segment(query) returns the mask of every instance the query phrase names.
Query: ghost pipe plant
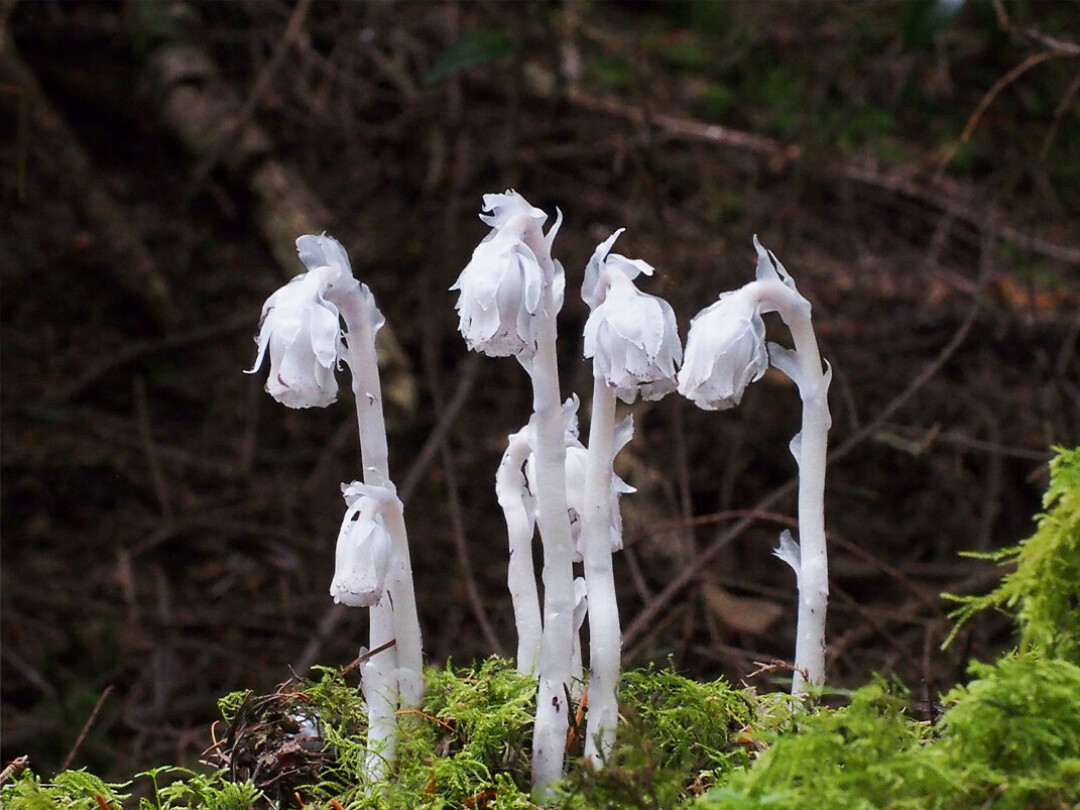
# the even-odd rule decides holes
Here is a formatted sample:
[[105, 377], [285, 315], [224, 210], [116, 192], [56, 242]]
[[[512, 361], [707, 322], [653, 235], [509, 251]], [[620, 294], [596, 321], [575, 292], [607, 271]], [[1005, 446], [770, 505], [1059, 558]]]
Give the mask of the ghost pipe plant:
[[[365, 694], [380, 697], [369, 701], [370, 721], [369, 740], [387, 762], [393, 755], [394, 707], [413, 708], [420, 705], [423, 687], [421, 641], [406, 532], [401, 507], [389, 477], [387, 444], [382, 409], [382, 397], [374, 344], [375, 334], [384, 322], [369, 289], [354, 278], [346, 252], [336, 239], [308, 234], [297, 239], [298, 254], [308, 271], [296, 277], [265, 301], [257, 338], [258, 354], [251, 373], [258, 369], [268, 351], [271, 364], [266, 389], [280, 403], [292, 408], [325, 407], [337, 398], [336, 370], [341, 359], [350, 367], [359, 425], [364, 485], [354, 483], [345, 487], [347, 511], [339, 538], [336, 573], [330, 594], [345, 604], [370, 604], [371, 648], [389, 647], [371, 658], [362, 672]], [[378, 778], [384, 768], [367, 774]], [[343, 320], [347, 329], [343, 336], [340, 324]]]
[[[824, 522], [824, 487], [828, 430], [832, 424], [827, 399], [832, 370], [823, 367], [811, 321], [811, 304], [797, 291], [794, 281], [774, 255], [763, 248], [755, 235], [754, 244], [758, 257], [756, 280], [735, 291], [721, 294], [719, 300], [699, 313], [691, 323], [684, 364], [678, 375], [678, 391], [705, 410], [722, 410], [737, 406], [747, 386], [762, 376], [770, 362], [796, 383], [803, 403], [801, 431], [792, 439], [791, 450], [799, 466], [798, 524], [800, 545], [785, 530], [775, 553], [795, 570], [799, 595], [795, 665], [792, 693], [803, 696], [810, 686], [824, 683], [825, 622], [828, 592], [828, 572]], [[762, 314], [777, 311], [793, 336], [794, 350], [766, 342]]]
[[509, 436], [508, 445], [496, 474], [496, 495], [506, 521], [509, 544], [509, 558], [507, 578], [518, 637], [516, 660], [517, 668], [524, 674], [535, 674], [541, 649], [542, 625], [539, 597], [533, 562], [532, 545], [535, 527], [535, 499], [528, 487], [523, 467], [532, 450], [529, 438], [530, 430], [529, 426]]
[[541, 228], [547, 216], [514, 191], [485, 195], [483, 221], [492, 227], [451, 289], [461, 292], [456, 307], [460, 317], [459, 328], [469, 348], [494, 357], [513, 355], [529, 373], [532, 380], [537, 481], [537, 517], [543, 545], [544, 608], [541, 650], [537, 670], [539, 678], [537, 714], [534, 731], [533, 786], [537, 796], [548, 797], [552, 785], [562, 776], [565, 740], [568, 728], [566, 692], [570, 685], [574, 603], [571, 536], [566, 504], [565, 457], [556, 353], [556, 318], [563, 301], [565, 278], [562, 268], [551, 256], [551, 245], [561, 222], [561, 212], [546, 236]]
[[645, 400], [657, 400], [676, 389], [676, 366], [683, 356], [674, 313], [667, 301], [639, 292], [633, 281], [640, 274], [651, 275], [654, 269], [642, 260], [631, 260], [610, 251], [622, 228], [597, 247], [586, 269], [582, 297], [592, 310], [584, 328], [584, 355], [593, 358], [594, 387], [582, 510], [581, 548], [589, 602], [588, 613], [590, 636], [589, 673], [589, 700], [585, 755], [595, 765], [608, 758], [614, 744], [618, 715], [616, 695], [621, 664], [621, 635], [611, 554], [622, 547], [617, 493], [628, 489], [613, 473], [614, 456], [631, 438], [633, 426], [630, 416], [616, 427], [616, 398], [632, 404], [640, 394]]

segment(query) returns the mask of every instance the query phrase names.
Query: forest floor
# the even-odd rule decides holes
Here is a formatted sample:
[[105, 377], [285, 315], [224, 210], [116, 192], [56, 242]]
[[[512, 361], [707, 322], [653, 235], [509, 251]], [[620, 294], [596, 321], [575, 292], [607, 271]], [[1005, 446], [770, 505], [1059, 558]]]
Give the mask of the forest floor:
[[[753, 233], [782, 260], [812, 304], [822, 351], [834, 370], [826, 516], [830, 546], [829, 683], [850, 688], [888, 672], [926, 702], [963, 679], [970, 658], [989, 659], [1012, 643], [1007, 620], [984, 615], [941, 650], [952, 623], [940, 594], [983, 592], [1000, 577], [993, 564], [960, 555], [1014, 544], [1031, 533], [1052, 445], [1080, 444], [1080, 107], [1077, 103], [1080, 20], [1076, 4], [965, 4], [953, 21], [932, 18], [933, 3], [320, 3], [300, 2], [183, 3], [7, 2], [0, 4], [0, 153], [2, 431], [2, 760], [27, 753], [39, 774], [73, 763], [113, 777], [165, 761], [193, 764], [208, 745], [218, 697], [243, 688], [264, 692], [313, 664], [347, 666], [366, 637], [365, 611], [334, 608], [327, 593], [342, 505], [339, 483], [358, 477], [355, 419], [347, 391], [326, 411], [286, 411], [262, 393], [263, 375], [248, 375], [262, 300], [303, 267], [288, 253], [300, 226], [341, 239], [393, 329], [384, 370], [392, 472], [405, 501], [426, 652], [434, 664], [514, 650], [503, 523], [492, 481], [507, 438], [529, 418], [528, 378], [514, 362], [467, 355], [448, 290], [486, 230], [476, 219], [482, 194], [513, 187], [564, 224], [554, 247], [569, 276], [560, 340], [564, 395], [590, 391], [579, 337], [587, 312], [576, 291], [594, 246], [622, 226], [618, 250], [659, 268], [645, 289], [672, 302], [684, 336], [691, 315], [753, 276]], [[616, 561], [627, 666], [663, 662], [688, 675], [780, 688], [772, 662], [789, 660], [794, 646], [794, 581], [770, 551], [796, 514], [789, 440], [798, 428], [798, 396], [771, 372], [730, 413], [704, 413], [678, 397], [632, 407], [637, 431], [616, 469], [638, 492], [622, 498], [626, 549]]]

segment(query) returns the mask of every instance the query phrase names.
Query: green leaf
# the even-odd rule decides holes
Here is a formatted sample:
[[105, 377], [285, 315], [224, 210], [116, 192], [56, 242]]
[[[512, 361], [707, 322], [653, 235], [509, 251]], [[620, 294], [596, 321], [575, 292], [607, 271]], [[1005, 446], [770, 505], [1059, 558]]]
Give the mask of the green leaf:
[[479, 29], [467, 33], [450, 45], [439, 54], [425, 77], [425, 83], [429, 85], [438, 83], [463, 70], [498, 60], [513, 54], [515, 50], [514, 42], [503, 31], [488, 29]]
[[964, 4], [964, 0], [913, 0], [907, 4], [907, 15], [903, 37], [905, 50], [910, 51], [926, 46], [949, 27]]

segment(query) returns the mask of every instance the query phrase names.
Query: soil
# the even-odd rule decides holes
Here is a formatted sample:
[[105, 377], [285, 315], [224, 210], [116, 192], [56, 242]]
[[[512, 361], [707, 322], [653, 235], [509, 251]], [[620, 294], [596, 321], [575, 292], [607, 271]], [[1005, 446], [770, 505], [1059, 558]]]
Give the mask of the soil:
[[[287, 411], [262, 393], [264, 372], [248, 376], [262, 301], [302, 266], [282, 260], [273, 240], [301, 235], [275, 227], [233, 143], [194, 153], [165, 114], [146, 67], [156, 48], [179, 40], [210, 56], [243, 121], [269, 136], [259, 161], [288, 168], [287, 200], [315, 199], [315, 227], [341, 239], [394, 331], [384, 372], [392, 473], [405, 499], [426, 654], [433, 665], [513, 651], [515, 637], [506, 577], [505, 529], [492, 484], [506, 438], [529, 418], [528, 378], [513, 361], [470, 357], [457, 331], [451, 286], [486, 229], [477, 219], [482, 194], [514, 187], [546, 212], [566, 215], [554, 248], [569, 277], [560, 340], [564, 395], [590, 391], [579, 338], [587, 311], [575, 292], [594, 246], [622, 226], [618, 250], [659, 268], [643, 288], [672, 302], [684, 336], [691, 315], [753, 275], [753, 233], [780, 257], [812, 304], [822, 351], [834, 370], [826, 519], [830, 540], [829, 683], [852, 688], [879, 672], [901, 680], [924, 705], [1013, 641], [1006, 617], [983, 616], [942, 651], [951, 623], [941, 594], [981, 592], [1000, 576], [993, 563], [960, 554], [1012, 545], [1032, 532], [1052, 445], [1080, 444], [1080, 211], [1075, 4], [1030, 4], [1003, 21], [984, 3], [925, 33], [906, 4], [714, 4], [614, 3], [2, 3], [0, 111], [4, 137], [2, 276], [2, 760], [25, 754], [42, 774], [68, 764], [117, 778], [161, 762], [194, 763], [207, 746], [219, 696], [249, 687], [262, 694], [311, 664], [346, 667], [366, 638], [366, 612], [333, 607], [327, 592], [343, 505], [339, 485], [359, 475], [355, 417], [345, 381], [339, 403], [324, 410]], [[680, 672], [777, 688], [794, 645], [795, 590], [790, 571], [770, 553], [796, 513], [789, 440], [798, 427], [799, 399], [791, 385], [771, 371], [732, 412], [704, 413], [679, 397], [633, 406], [637, 434], [616, 469], [638, 492], [622, 498], [626, 550], [616, 561], [627, 666], [666, 661]], [[968, 123], [970, 141], [940, 170]]]

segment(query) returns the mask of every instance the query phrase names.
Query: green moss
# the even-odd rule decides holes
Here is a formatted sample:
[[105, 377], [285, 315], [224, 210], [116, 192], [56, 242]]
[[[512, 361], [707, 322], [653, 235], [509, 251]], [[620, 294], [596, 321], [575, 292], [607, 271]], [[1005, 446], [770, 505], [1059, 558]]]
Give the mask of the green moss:
[[961, 605], [952, 616], [957, 619], [957, 629], [978, 612], [988, 608], [1003, 609], [1015, 615], [1019, 626], [1021, 648], [1080, 664], [1080, 447], [1070, 450], [1056, 448], [1057, 455], [1050, 463], [1050, 483], [1043, 500], [1044, 511], [1036, 517], [1037, 529], [1034, 535], [1016, 546], [989, 554], [970, 555], [996, 561], [1003, 566], [1015, 566], [1015, 570], [1006, 575], [998, 588], [986, 595], [960, 597], [948, 596]]
[[735, 689], [722, 680], [698, 684], [669, 670], [651, 669], [624, 672], [619, 697], [621, 719], [612, 762], [594, 770], [586, 766], [572, 769], [562, 793], [562, 806], [577, 808], [608, 807], [631, 808], [673, 807], [749, 761], [747, 753], [738, 743], [739, 733], [754, 721], [756, 702], [751, 692]]
[[97, 797], [114, 809], [131, 794], [119, 792], [128, 787], [131, 783], [108, 784], [97, 777], [82, 770], [66, 771], [59, 774], [50, 782], [44, 782], [30, 769], [23, 771], [13, 783], [0, 788], [0, 805], [8, 810], [104, 810]]
[[1080, 668], [1068, 662], [1029, 655], [1006, 658], [994, 665], [973, 665], [976, 679], [946, 696], [949, 707], [937, 726], [909, 717], [907, 695], [878, 683], [856, 690], [848, 708], [815, 710], [798, 719], [791, 729], [762, 738], [768, 747], [749, 770], [734, 772], [727, 783], [706, 793], [695, 806], [713, 810], [759, 808], [778, 810], [801, 808], [917, 808], [928, 810], [962, 810], [975, 807], [1015, 810], [1072, 806], [1080, 800]]

